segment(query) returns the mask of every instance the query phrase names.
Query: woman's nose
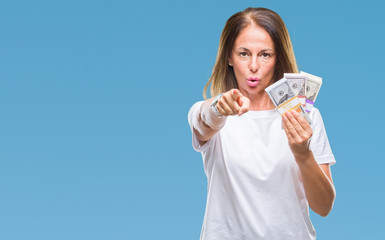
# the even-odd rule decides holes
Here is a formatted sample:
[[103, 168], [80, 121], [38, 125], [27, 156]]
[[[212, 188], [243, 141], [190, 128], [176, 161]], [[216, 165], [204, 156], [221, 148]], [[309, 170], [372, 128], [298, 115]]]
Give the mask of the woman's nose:
[[255, 72], [259, 69], [258, 59], [257, 56], [253, 56], [251, 60], [249, 68], [250, 68], [250, 71]]

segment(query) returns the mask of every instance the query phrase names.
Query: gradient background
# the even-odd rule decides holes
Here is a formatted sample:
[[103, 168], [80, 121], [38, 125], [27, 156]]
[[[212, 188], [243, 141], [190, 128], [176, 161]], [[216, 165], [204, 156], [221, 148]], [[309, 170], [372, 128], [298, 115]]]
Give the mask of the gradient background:
[[200, 154], [193, 152], [187, 118], [188, 110], [194, 102], [202, 99], [202, 90], [209, 77], [216, 55], [220, 34], [227, 19], [233, 14], [249, 6], [270, 8], [279, 13], [286, 23], [291, 36], [300, 70], [322, 76], [324, 80], [316, 105], [322, 113], [331, 145], [337, 161], [332, 170], [338, 196], [333, 211], [325, 218], [310, 214], [320, 239], [378, 239], [383, 235], [385, 207], [384, 121], [381, 107], [384, 94], [385, 18], [383, 14], [384, 3], [378, 0], [352, 1], [343, 4], [336, 1], [274, 1], [270, 0], [162, 1], [149, 0], [138, 2], [108, 0], [78, 1], [24, 1], [15, 0], [0, 2], [0, 239], [9, 240], [94, 239], [199, 239], [206, 198], [206, 182]]

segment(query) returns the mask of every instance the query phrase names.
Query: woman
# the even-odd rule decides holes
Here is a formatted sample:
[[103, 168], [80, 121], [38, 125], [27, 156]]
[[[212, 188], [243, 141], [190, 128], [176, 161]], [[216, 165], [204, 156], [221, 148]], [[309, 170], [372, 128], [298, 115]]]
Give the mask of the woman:
[[[290, 39], [285, 25], [279, 15], [272, 11], [264, 8], [248, 8], [229, 18], [222, 33], [216, 62], [210, 79], [204, 90], [205, 101], [201, 101], [193, 105], [189, 113], [189, 122], [193, 135], [193, 146], [196, 151], [201, 152], [208, 181], [207, 203], [201, 235], [202, 240], [250, 239], [287, 240], [315, 239], [316, 234], [309, 218], [309, 206], [322, 217], [328, 215], [334, 203], [335, 193], [329, 166], [335, 162], [319, 111], [314, 107], [311, 113], [312, 125], [310, 126], [304, 118], [293, 112], [280, 116], [265, 91], [266, 87], [283, 77], [283, 73], [293, 73], [298, 71]], [[205, 92], [210, 84], [212, 99], [206, 99]]]

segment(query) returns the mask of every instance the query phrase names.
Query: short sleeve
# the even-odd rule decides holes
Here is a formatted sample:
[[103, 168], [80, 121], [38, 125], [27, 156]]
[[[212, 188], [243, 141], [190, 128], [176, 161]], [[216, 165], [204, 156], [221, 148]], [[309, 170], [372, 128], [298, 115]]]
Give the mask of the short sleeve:
[[192, 145], [195, 151], [199, 152], [203, 152], [207, 150], [212, 144], [215, 138], [215, 136], [208, 141], [203, 145], [200, 145], [194, 130], [194, 126], [197, 126], [199, 117], [200, 109], [203, 103], [203, 101], [200, 101], [196, 103], [190, 108], [188, 115], [188, 120], [192, 134]]
[[310, 144], [310, 149], [311, 149], [316, 160], [318, 164], [325, 164], [329, 163], [331, 165], [335, 164], [335, 159], [330, 146], [324, 125], [323, 120], [319, 111], [317, 108], [313, 108], [311, 113], [312, 123], [313, 136], [312, 136]]

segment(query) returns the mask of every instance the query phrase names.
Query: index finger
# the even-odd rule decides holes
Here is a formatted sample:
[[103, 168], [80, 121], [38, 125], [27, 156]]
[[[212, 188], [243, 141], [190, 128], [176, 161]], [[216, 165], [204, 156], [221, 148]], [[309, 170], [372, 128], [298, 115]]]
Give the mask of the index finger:
[[239, 99], [239, 103], [241, 107], [239, 113], [239, 115], [241, 115], [249, 111], [250, 103], [250, 102], [249, 98], [243, 96]]
[[231, 95], [233, 99], [237, 101], [237, 99], [241, 97], [241, 95], [238, 89], [235, 89], [231, 91]]
[[250, 100], [246, 97], [244, 97], [238, 89], [235, 89], [231, 91], [231, 95], [232, 97], [237, 103], [240, 107], [239, 112], [238, 110], [238, 115], [240, 116], [245, 113], [248, 112], [250, 104]]

